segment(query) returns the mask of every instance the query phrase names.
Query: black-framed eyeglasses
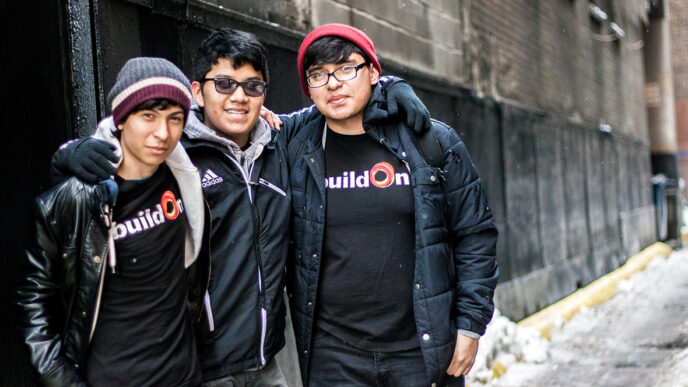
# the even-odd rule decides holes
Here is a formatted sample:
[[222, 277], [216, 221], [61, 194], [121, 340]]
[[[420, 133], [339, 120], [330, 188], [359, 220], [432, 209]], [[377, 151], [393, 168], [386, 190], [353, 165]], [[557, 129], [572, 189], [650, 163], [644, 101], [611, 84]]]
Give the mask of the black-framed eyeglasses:
[[218, 93], [230, 95], [234, 93], [240, 85], [247, 96], [255, 97], [259, 97], [263, 95], [267, 89], [268, 83], [263, 81], [251, 80], [240, 82], [233, 79], [221, 77], [214, 78], [204, 78], [200, 80], [201, 82], [214, 81], [215, 89]]
[[325, 86], [329, 82], [330, 76], [334, 76], [335, 79], [341, 82], [351, 80], [356, 78], [358, 71], [369, 64], [365, 62], [358, 65], [352, 66], [344, 66], [334, 71], [329, 73], [323, 72], [312, 74], [306, 78], [308, 86], [312, 88], [316, 88]]

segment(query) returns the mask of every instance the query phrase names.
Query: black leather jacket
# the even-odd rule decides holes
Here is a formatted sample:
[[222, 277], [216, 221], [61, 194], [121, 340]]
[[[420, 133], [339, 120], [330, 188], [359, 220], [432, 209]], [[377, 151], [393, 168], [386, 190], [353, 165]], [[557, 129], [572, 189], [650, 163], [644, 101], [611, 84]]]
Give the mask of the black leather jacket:
[[[88, 347], [96, 324], [101, 292], [108, 256], [108, 193], [105, 185], [88, 185], [75, 178], [69, 178], [38, 197], [35, 202], [35, 229], [22, 266], [16, 291], [19, 327], [30, 354], [30, 360], [43, 386], [86, 386], [83, 377]], [[210, 216], [201, 196], [199, 179], [198, 193], [185, 196], [185, 206], [188, 216], [192, 217], [187, 235], [187, 247], [188, 307], [195, 321], [200, 321], [203, 309], [203, 298], [206, 291], [210, 274], [210, 262], [208, 242]], [[198, 178], [197, 170], [184, 169], [181, 173]], [[179, 165], [170, 165], [178, 180]], [[191, 201], [193, 206], [200, 214], [189, 214]]]

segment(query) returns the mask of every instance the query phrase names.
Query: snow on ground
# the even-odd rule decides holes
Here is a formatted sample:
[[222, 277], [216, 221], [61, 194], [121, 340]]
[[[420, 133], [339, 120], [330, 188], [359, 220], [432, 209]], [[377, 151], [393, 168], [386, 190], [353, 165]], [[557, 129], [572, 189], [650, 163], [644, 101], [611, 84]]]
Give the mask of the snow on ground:
[[[480, 342], [475, 364], [466, 379], [468, 387], [539, 385], [554, 385], [550, 384], [537, 384], [538, 374], [547, 375], [550, 381], [558, 380], [551, 373], [559, 374], [559, 382], [566, 379], [565, 374], [581, 372], [579, 366], [592, 372], [602, 372], [599, 382], [607, 375], [612, 375], [616, 372], [635, 372], [638, 377], [646, 377], [646, 373], [652, 373], [653, 386], [670, 387], [688, 387], [688, 349], [684, 344], [688, 339], [683, 340], [688, 329], [688, 299], [683, 303], [682, 288], [688, 287], [688, 250], [677, 250], [667, 259], [657, 258], [651, 262], [645, 270], [618, 284], [616, 295], [605, 304], [591, 308], [584, 308], [566, 324], [552, 332], [552, 342], [547, 341], [535, 330], [518, 326], [497, 311]], [[657, 332], [644, 331], [633, 337], [633, 333], [624, 333], [626, 339], [619, 341], [612, 332], [616, 329], [608, 324], [620, 324], [632, 330], [634, 325], [640, 319], [637, 313], [644, 310], [658, 314], [647, 318], [668, 319], [673, 323]], [[669, 330], [679, 337], [678, 348], [642, 351], [646, 347], [658, 347], [667, 342], [677, 344], [664, 337]], [[510, 369], [501, 378], [493, 379], [493, 366], [501, 376], [505, 367]], [[625, 364], [621, 360], [627, 356], [637, 361]], [[606, 331], [605, 336], [594, 338], [600, 331]], [[613, 364], [608, 372], [605, 364]], [[666, 358], [660, 358], [661, 353], [667, 354]], [[632, 367], [622, 370], [618, 367]], [[619, 373], [613, 380], [619, 380]], [[671, 314], [661, 315], [665, 311]]]
[[547, 360], [549, 343], [546, 339], [542, 338], [539, 332], [531, 328], [518, 326], [495, 309], [493, 318], [487, 327], [485, 335], [480, 339], [479, 348], [474, 365], [466, 380], [467, 384], [471, 387], [486, 386], [493, 380], [493, 367], [502, 370], [517, 362], [531, 363], [538, 364]]

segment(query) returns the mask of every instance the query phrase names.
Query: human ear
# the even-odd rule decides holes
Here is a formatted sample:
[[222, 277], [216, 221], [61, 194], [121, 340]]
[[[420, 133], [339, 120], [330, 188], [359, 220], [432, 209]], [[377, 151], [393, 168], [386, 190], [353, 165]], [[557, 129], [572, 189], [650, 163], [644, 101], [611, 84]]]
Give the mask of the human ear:
[[370, 76], [370, 81], [371, 85], [374, 85], [378, 83], [380, 77], [380, 73], [374, 65], [370, 64], [370, 72], [369, 70]]
[[197, 81], [194, 81], [191, 85], [192, 94], [194, 99], [200, 108], [204, 107], [204, 99], [202, 87], [201, 83]]

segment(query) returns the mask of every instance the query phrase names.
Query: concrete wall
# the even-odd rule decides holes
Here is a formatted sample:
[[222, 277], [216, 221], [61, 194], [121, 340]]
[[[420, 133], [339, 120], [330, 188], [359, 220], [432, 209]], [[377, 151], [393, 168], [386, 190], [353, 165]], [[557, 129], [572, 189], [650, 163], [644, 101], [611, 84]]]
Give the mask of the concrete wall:
[[542, 1], [523, 0], [437, 1], [409, 0], [368, 1], [322, 0], [312, 2], [313, 26], [329, 22], [349, 23], [365, 30], [375, 40], [377, 51], [383, 59], [439, 78], [470, 86], [481, 93], [516, 101], [527, 106], [558, 114], [565, 117], [596, 124], [602, 122], [611, 124], [614, 130], [642, 140], [646, 138], [642, 61], [642, 22], [644, 15], [643, 1], [607, 1], [606, 13], [627, 32], [624, 39], [609, 42], [611, 32], [607, 25], [596, 23], [589, 15], [589, 1], [570, 0]]

